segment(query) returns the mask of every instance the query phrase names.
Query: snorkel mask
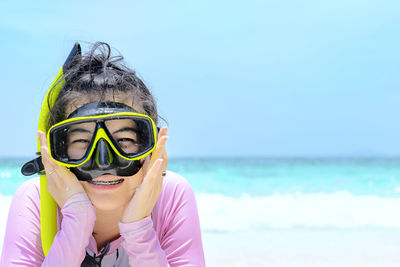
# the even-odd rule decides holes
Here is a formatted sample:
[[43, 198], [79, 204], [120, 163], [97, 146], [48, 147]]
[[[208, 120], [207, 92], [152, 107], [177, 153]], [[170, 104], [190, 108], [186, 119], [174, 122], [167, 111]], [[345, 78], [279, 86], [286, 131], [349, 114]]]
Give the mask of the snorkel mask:
[[136, 174], [142, 166], [140, 160], [146, 156], [154, 150], [156, 143], [157, 132], [154, 122], [149, 116], [138, 113], [130, 107], [121, 103], [109, 102], [93, 102], [85, 105], [72, 112], [67, 120], [61, 122], [56, 124], [50, 128], [47, 134], [48, 145], [51, 157], [59, 164], [68, 167], [76, 175], [78, 179], [84, 181], [91, 180], [105, 174], [109, 174], [119, 176], [130, 176]]
[[[146, 115], [138, 113], [132, 108], [121, 103], [109, 102], [98, 102], [86, 104], [72, 112], [67, 119], [48, 128], [50, 111], [65, 83], [63, 78], [64, 72], [72, 66], [73, 62], [81, 59], [81, 49], [79, 43], [76, 42], [67, 59], [51, 85], [43, 101], [39, 117], [38, 130], [47, 133], [48, 146], [51, 157], [59, 164], [67, 167], [76, 175], [79, 180], [88, 181], [102, 175], [107, 174], [119, 176], [130, 176], [136, 174], [140, 169], [142, 165], [140, 160], [150, 154], [156, 146], [157, 130], [152, 119]], [[40, 156], [40, 143], [37, 139], [38, 157], [24, 164], [21, 170], [22, 174], [28, 176], [38, 173], [40, 177], [40, 216], [42, 248], [45, 256], [48, 254], [57, 231], [57, 204], [53, 198], [47, 190], [47, 177]]]

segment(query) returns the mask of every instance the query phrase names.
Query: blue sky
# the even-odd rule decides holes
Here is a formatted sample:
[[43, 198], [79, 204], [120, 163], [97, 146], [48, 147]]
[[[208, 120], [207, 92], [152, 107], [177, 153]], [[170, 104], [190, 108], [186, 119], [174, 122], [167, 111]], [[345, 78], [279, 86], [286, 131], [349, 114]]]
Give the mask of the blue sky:
[[223, 1], [93, 1], [71, 1], [67, 3], [20, 1], [0, 1], [1, 64], [0, 69], [2, 94], [0, 109], [5, 126], [0, 133], [0, 156], [32, 156], [35, 150], [37, 120], [41, 103], [47, 89], [75, 41], [87, 42], [106, 41], [123, 55], [126, 61], [144, 80], [158, 100], [160, 114], [169, 120], [169, 133], [168, 149], [170, 157], [227, 156], [400, 156], [400, 49], [400, 1], [366, 1], [356, 0], [316, 1]]

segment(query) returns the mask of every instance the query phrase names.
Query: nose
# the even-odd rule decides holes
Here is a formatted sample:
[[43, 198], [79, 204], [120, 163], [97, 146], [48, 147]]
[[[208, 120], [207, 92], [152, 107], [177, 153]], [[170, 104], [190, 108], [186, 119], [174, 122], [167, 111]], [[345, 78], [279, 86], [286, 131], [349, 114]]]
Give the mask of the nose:
[[100, 139], [97, 144], [96, 149], [95, 157], [95, 161], [97, 165], [100, 169], [106, 169], [110, 167], [113, 161], [113, 154], [110, 147], [105, 139]]

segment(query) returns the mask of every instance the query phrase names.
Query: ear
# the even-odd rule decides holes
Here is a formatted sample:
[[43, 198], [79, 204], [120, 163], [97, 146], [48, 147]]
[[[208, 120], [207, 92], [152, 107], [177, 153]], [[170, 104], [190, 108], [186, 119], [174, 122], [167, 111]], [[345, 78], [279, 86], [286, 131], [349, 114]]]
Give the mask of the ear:
[[65, 71], [69, 69], [72, 65], [73, 67], [73, 63], [77, 61], [80, 61], [81, 57], [81, 47], [79, 43], [77, 42], [76, 42], [73, 47], [66, 60], [64, 64], [63, 65], [63, 71], [65, 74]]

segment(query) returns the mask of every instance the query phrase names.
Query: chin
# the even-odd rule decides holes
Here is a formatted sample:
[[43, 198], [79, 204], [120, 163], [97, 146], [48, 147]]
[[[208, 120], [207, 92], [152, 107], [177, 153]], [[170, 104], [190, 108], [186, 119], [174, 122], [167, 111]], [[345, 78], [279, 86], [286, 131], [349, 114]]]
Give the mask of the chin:
[[107, 190], [97, 189], [92, 186], [86, 182], [81, 182], [90, 200], [96, 209], [103, 210], [113, 210], [118, 209], [127, 205], [133, 194], [129, 192], [128, 188], [124, 186], [115, 190]]
[[88, 193], [88, 196], [95, 208], [101, 210], [116, 210], [126, 206], [130, 200], [129, 195], [119, 194], [114, 195], [112, 194], [98, 194], [91, 192], [93, 193]]
[[126, 205], [125, 202], [126, 201], [118, 201], [114, 199], [109, 198], [107, 199], [95, 197], [90, 198], [90, 195], [89, 197], [90, 199], [95, 208], [99, 210], [115, 210], [122, 207]]

